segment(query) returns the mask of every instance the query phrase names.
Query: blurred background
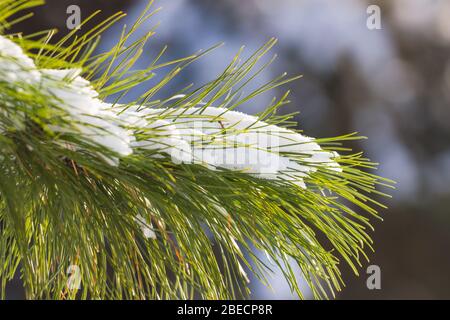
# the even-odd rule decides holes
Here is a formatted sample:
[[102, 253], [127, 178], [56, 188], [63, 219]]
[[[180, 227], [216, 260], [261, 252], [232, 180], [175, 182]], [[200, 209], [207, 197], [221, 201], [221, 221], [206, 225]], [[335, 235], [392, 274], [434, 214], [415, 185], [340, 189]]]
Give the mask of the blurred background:
[[[306, 134], [315, 137], [328, 137], [356, 131], [370, 138], [351, 145], [356, 150], [365, 150], [370, 159], [380, 163], [379, 174], [397, 181], [397, 187], [388, 203], [390, 209], [382, 211], [384, 222], [375, 224], [375, 253], [370, 254], [370, 263], [364, 263], [359, 278], [344, 267], [345, 289], [337, 295], [337, 299], [450, 299], [450, 0], [397, 0], [393, 1], [327, 0], [156, 0], [153, 8], [164, 7], [141, 30], [142, 34], [161, 22], [156, 35], [151, 41], [141, 62], [143, 68], [167, 44], [166, 60], [186, 56], [224, 40], [226, 44], [192, 65], [168, 88], [174, 91], [191, 82], [200, 85], [218, 75], [242, 46], [246, 46], [246, 54], [250, 54], [272, 36], [280, 40], [274, 51], [279, 57], [253, 85], [261, 84], [285, 71], [292, 75], [302, 74], [303, 78], [289, 85], [292, 90], [291, 103], [283, 112], [301, 111], [296, 119]], [[119, 10], [128, 12], [127, 18], [104, 35], [100, 49], [107, 50], [115, 44], [124, 23], [131, 24], [147, 4], [147, 0], [91, 0], [87, 1], [47, 0], [47, 5], [39, 9], [35, 17], [19, 27], [20, 31], [31, 32], [46, 28], [58, 27], [61, 35], [68, 32], [66, 25], [68, 5], [78, 4], [84, 19], [97, 9], [103, 10], [97, 21]], [[294, 299], [281, 277], [275, 275], [272, 280], [273, 290], [267, 289], [252, 278], [253, 299]], [[381, 290], [368, 290], [366, 268], [371, 263], [381, 268]], [[249, 113], [261, 111], [274, 95], [281, 96], [281, 91], [262, 96], [240, 110]], [[368, 28], [367, 21], [374, 12], [367, 9], [371, 5], [379, 5], [381, 29]], [[17, 298], [22, 295], [16, 284], [12, 284], [10, 298]], [[139, 94], [139, 87], [133, 94]]]

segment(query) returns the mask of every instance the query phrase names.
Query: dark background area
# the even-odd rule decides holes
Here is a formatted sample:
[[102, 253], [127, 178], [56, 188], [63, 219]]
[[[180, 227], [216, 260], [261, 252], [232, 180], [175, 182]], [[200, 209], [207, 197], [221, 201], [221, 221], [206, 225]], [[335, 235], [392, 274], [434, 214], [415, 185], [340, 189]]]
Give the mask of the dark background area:
[[[394, 1], [324, 0], [161, 0], [155, 2], [154, 8], [162, 6], [163, 10], [143, 26], [143, 32], [162, 22], [143, 59], [142, 65], [156, 55], [164, 44], [169, 44], [167, 59], [182, 57], [225, 40], [225, 46], [218, 49], [188, 69], [171, 88], [179, 89], [178, 85], [193, 81], [198, 85], [216, 76], [245, 43], [249, 54], [272, 36], [279, 38], [279, 43], [274, 50], [280, 58], [265, 72], [255, 85], [286, 71], [292, 74], [302, 74], [304, 78], [289, 85], [292, 90], [291, 103], [284, 112], [301, 111], [296, 120], [307, 135], [318, 137], [334, 136], [356, 131], [370, 138], [351, 145], [357, 150], [365, 150], [370, 158], [380, 163], [379, 174], [397, 181], [397, 189], [393, 193], [393, 199], [386, 201], [390, 208], [382, 212], [384, 222], [375, 224], [375, 253], [370, 254], [371, 261], [363, 266], [359, 278], [344, 268], [345, 289], [337, 295], [338, 299], [450, 299], [450, 61], [450, 2], [445, 0], [398, 0]], [[146, 0], [125, 1], [97, 0], [84, 1], [48, 0], [46, 5], [37, 10], [35, 17], [17, 27], [26, 33], [57, 27], [62, 35], [66, 33], [66, 8], [72, 4], [80, 5], [83, 19], [99, 8], [104, 11], [97, 18], [97, 22], [121, 9], [129, 14], [125, 21], [129, 26], [147, 4]], [[272, 283], [274, 291], [269, 291], [252, 278], [253, 298], [293, 298], [280, 276], [274, 276]], [[370, 264], [381, 266], [382, 290], [367, 290], [365, 268]], [[369, 30], [366, 24], [368, 4], [380, 5], [382, 30]], [[121, 23], [105, 33], [100, 49], [106, 50], [114, 45], [121, 29]], [[243, 112], [254, 113], [264, 108], [275, 93], [271, 93], [242, 108]], [[16, 282], [11, 288], [11, 298], [20, 297], [19, 293]]]

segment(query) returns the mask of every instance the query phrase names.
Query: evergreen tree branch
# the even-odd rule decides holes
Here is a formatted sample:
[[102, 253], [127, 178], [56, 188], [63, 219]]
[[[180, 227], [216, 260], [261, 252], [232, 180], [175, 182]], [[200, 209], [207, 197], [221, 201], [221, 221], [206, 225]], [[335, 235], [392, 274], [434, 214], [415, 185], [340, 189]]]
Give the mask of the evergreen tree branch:
[[[372, 218], [380, 218], [376, 209], [385, 207], [375, 199], [386, 196], [378, 187], [390, 187], [393, 182], [370, 173], [378, 165], [341, 146], [342, 142], [361, 138], [353, 134], [323, 139], [311, 139], [292, 129], [291, 115], [277, 115], [278, 109], [287, 104], [288, 92], [279, 99], [274, 99], [265, 111], [254, 117], [233, 111], [263, 93], [282, 86], [299, 77], [287, 78], [284, 74], [246, 95], [242, 91], [270, 63], [260, 63], [277, 41], [272, 38], [248, 59], [241, 62], [240, 52], [216, 79], [197, 88], [188, 87], [163, 100], [155, 99], [156, 94], [184, 69], [209, 51], [169, 62], [159, 63], [164, 49], [144, 71], [133, 69], [153, 31], [130, 44], [131, 35], [154, 14], [148, 9], [129, 30], [124, 30], [116, 46], [108, 52], [93, 55], [100, 34], [124, 15], [119, 13], [81, 36], [75, 31], [55, 44], [51, 43], [52, 31], [30, 35], [1, 36], [0, 56], [0, 293], [5, 297], [6, 284], [20, 271], [28, 298], [71, 299], [163, 299], [190, 298], [221, 299], [245, 297], [249, 294], [246, 269], [264, 281], [274, 266], [279, 266], [294, 292], [303, 298], [292, 263], [297, 264], [316, 298], [328, 298], [343, 287], [339, 264], [344, 260], [356, 273], [373, 245], [370, 235]], [[228, 165], [220, 160], [176, 161], [175, 153], [183, 160], [185, 151], [206, 155], [223, 149], [239, 153], [244, 150], [288, 163], [283, 170], [264, 172], [260, 165], [250, 166], [252, 170]], [[0, 0], [1, 31], [8, 30], [8, 21], [21, 10], [38, 5], [41, 1], [18, 1]], [[153, 79], [155, 72], [164, 72], [164, 68], [171, 68], [158, 83], [152, 83], [146, 93], [133, 101], [127, 101], [127, 93], [136, 86]], [[81, 270], [81, 291], [68, 286], [66, 271], [73, 264]], [[278, 144], [263, 146], [251, 142], [255, 133], [278, 139]], [[84, 107], [93, 100], [101, 106], [96, 114]], [[265, 253], [272, 262], [270, 266], [255, 254], [255, 249]], [[103, 100], [114, 94], [120, 96], [114, 104], [106, 104]], [[195, 133], [187, 144], [185, 132]], [[23, 58], [16, 46], [25, 52]]]

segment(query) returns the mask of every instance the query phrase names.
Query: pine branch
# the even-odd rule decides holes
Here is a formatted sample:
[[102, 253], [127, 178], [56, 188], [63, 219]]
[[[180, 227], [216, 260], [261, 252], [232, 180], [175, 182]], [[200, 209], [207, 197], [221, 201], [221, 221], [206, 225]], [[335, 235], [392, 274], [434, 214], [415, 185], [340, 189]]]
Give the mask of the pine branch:
[[[1, 293], [5, 298], [6, 284], [20, 271], [28, 298], [74, 299], [160, 299], [191, 298], [220, 299], [246, 297], [248, 293], [246, 268], [263, 281], [275, 265], [281, 268], [293, 291], [303, 298], [291, 262], [298, 264], [316, 299], [330, 297], [344, 285], [338, 264], [344, 260], [356, 273], [372, 247], [370, 220], [379, 217], [376, 208], [385, 207], [376, 200], [385, 195], [378, 186], [390, 187], [393, 182], [370, 173], [377, 166], [362, 155], [342, 147], [341, 142], [360, 138], [353, 134], [324, 139], [313, 139], [285, 126], [292, 126], [291, 115], [277, 115], [278, 109], [287, 104], [288, 92], [256, 117], [233, 111], [261, 94], [297, 79], [282, 75], [246, 95], [242, 91], [269, 63], [259, 65], [276, 42], [273, 38], [245, 61], [240, 60], [241, 51], [216, 79], [196, 89], [190, 86], [164, 100], [155, 99], [156, 94], [184, 69], [208, 51], [170, 62], [159, 63], [164, 49], [144, 71], [132, 69], [154, 31], [129, 44], [133, 33], [151, 16], [150, 5], [129, 31], [124, 30], [116, 46], [108, 52], [93, 56], [100, 33], [123, 16], [121, 12], [83, 35], [73, 32], [55, 44], [51, 43], [53, 31], [28, 36], [20, 35], [0, 36], [0, 265]], [[8, 20], [21, 9], [33, 7], [41, 2], [0, 0], [1, 31], [8, 30]], [[137, 100], [127, 102], [127, 93], [136, 86], [153, 79], [154, 73], [168, 67], [173, 68]], [[66, 272], [71, 265], [81, 272], [81, 290], [71, 287]], [[255, 248], [268, 256], [274, 264], [269, 266], [255, 254]], [[120, 97], [113, 105], [104, 102], [107, 97], [114, 94]]]

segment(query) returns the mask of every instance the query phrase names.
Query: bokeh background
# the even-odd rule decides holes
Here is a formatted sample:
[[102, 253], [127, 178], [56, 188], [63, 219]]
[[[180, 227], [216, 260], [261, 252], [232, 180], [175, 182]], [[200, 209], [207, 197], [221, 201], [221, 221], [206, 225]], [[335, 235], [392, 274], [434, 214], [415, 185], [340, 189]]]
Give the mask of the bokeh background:
[[[274, 50], [280, 58], [255, 81], [255, 87], [287, 70], [291, 75], [302, 74], [304, 78], [289, 85], [292, 90], [291, 103], [283, 112], [301, 111], [296, 119], [306, 134], [316, 137], [328, 137], [356, 131], [371, 138], [352, 144], [353, 149], [365, 150], [371, 159], [380, 163], [379, 174], [397, 181], [397, 187], [388, 203], [390, 209], [382, 211], [384, 222], [376, 223], [374, 236], [376, 252], [370, 255], [371, 262], [363, 264], [359, 278], [344, 268], [345, 289], [337, 295], [337, 299], [450, 299], [450, 0], [397, 0], [393, 1], [333, 0], [156, 0], [153, 8], [164, 7], [141, 30], [142, 34], [159, 23], [157, 34], [151, 41], [141, 62], [142, 66], [155, 57], [164, 44], [168, 45], [166, 60], [183, 57], [223, 41], [224, 45], [188, 68], [168, 89], [175, 90], [191, 82], [199, 85], [217, 76], [242, 45], [246, 45], [246, 54], [250, 54], [271, 37], [279, 38], [279, 43]], [[107, 50], [113, 46], [124, 23], [131, 24], [147, 5], [147, 0], [78, 0], [47, 0], [47, 5], [37, 10], [35, 17], [19, 27], [21, 31], [29, 32], [56, 27], [60, 30], [59, 36], [66, 34], [66, 8], [72, 4], [80, 5], [83, 19], [99, 8], [103, 10], [97, 21], [119, 10], [128, 12], [127, 18], [104, 35], [100, 49]], [[294, 299], [281, 277], [274, 275], [272, 282], [273, 290], [267, 289], [252, 278], [253, 299]], [[381, 290], [367, 290], [365, 269], [370, 263], [381, 267]], [[381, 29], [369, 30], [367, 23], [369, 4], [381, 7]], [[240, 109], [248, 113], [260, 112], [279, 91], [261, 97]], [[20, 298], [19, 281], [11, 285], [10, 298]]]

